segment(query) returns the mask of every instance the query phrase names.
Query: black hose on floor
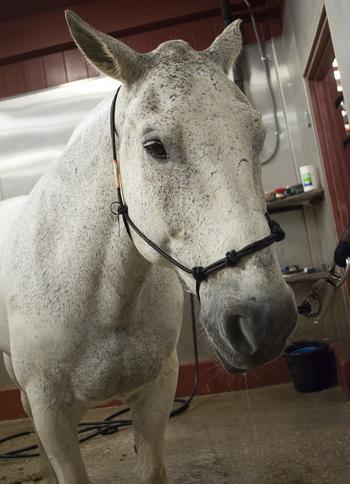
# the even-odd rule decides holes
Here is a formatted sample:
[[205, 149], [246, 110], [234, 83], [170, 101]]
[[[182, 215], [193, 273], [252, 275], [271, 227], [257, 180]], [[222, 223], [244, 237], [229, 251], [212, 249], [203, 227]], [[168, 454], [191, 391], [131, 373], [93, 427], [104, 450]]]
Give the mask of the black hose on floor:
[[[115, 433], [121, 428], [132, 426], [132, 419], [120, 419], [121, 416], [130, 411], [130, 408], [125, 408], [107, 417], [101, 421], [83, 422], [79, 424], [80, 429], [77, 433], [82, 434], [89, 433], [85, 436], [82, 436], [79, 440], [80, 444], [101, 435], [109, 435]], [[195, 372], [192, 390], [190, 396], [186, 399], [175, 399], [174, 403], [182, 404], [172, 410], [169, 417], [173, 417], [187, 410], [196, 394], [199, 380], [199, 363], [197, 337], [195, 318], [194, 302], [193, 295], [190, 294], [191, 317], [193, 338], [193, 345], [195, 365]], [[38, 446], [35, 444], [33, 445], [10, 451], [0, 454], [0, 459], [16, 459], [31, 458], [39, 456], [39, 452], [31, 452], [37, 450]], [[12, 440], [26, 436], [35, 435], [35, 430], [13, 434], [4, 438], [0, 439], [0, 445]]]

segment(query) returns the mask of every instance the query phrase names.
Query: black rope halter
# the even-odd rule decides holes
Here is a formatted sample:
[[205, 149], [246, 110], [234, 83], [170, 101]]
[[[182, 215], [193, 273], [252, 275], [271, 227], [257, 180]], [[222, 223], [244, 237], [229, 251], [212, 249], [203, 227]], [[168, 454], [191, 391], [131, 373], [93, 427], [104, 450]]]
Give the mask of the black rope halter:
[[263, 249], [276, 242], [282, 241], [285, 237], [285, 233], [277, 222], [271, 220], [267, 212], [264, 213], [271, 231], [271, 234], [257, 241], [247, 245], [238, 251], [234, 250], [227, 252], [224, 257], [204, 267], [200, 266], [196, 266], [190, 268], [182, 264], [167, 253], [144, 234], [137, 226], [130, 217], [128, 211], [128, 207], [124, 202], [120, 182], [120, 178], [119, 163], [117, 159], [115, 133], [116, 135], [115, 124], [115, 111], [116, 101], [121, 87], [119, 87], [112, 101], [110, 116], [110, 128], [112, 144], [113, 159], [117, 192], [117, 201], [111, 204], [111, 210], [113, 214], [122, 217], [128, 235], [132, 239], [130, 227], [151, 247], [163, 257], [182, 271], [192, 275], [196, 282], [196, 291], [198, 299], [200, 300], [200, 286], [203, 281], [207, 279], [208, 275], [216, 271], [229, 267], [233, 267], [237, 265], [240, 259], [251, 254]]

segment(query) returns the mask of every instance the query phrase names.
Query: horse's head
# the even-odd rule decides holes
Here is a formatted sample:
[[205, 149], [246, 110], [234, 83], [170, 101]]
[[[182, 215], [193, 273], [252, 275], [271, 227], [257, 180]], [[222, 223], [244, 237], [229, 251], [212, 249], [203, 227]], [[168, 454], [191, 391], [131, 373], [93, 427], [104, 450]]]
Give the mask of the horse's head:
[[[124, 197], [131, 217], [144, 233], [173, 257], [188, 267], [205, 266], [225, 256], [226, 251], [240, 248], [269, 234], [262, 188], [259, 157], [265, 138], [260, 116], [226, 74], [242, 48], [239, 21], [232, 24], [204, 51], [196, 52], [185, 41], [169, 41], [147, 54], [139, 54], [120, 42], [95, 30], [72, 13], [68, 13], [67, 18], [73, 37], [84, 54], [99, 70], [125, 83], [117, 102], [117, 130]], [[284, 281], [272, 248], [268, 247], [242, 259], [237, 265], [211, 274], [201, 286], [201, 319], [207, 333], [224, 365], [231, 371], [248, 369], [268, 361], [280, 353], [296, 322], [296, 309], [292, 293]], [[164, 263], [164, 259], [133, 232], [133, 240], [140, 253], [152, 263]], [[195, 282], [192, 276], [178, 269], [178, 273], [187, 287], [194, 293]]]

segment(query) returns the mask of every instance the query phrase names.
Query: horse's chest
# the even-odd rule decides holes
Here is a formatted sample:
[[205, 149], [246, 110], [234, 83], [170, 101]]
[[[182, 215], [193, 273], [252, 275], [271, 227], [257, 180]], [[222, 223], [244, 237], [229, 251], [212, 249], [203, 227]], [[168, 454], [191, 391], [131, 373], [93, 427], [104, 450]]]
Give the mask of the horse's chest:
[[175, 347], [177, 341], [178, 329], [174, 327], [166, 327], [166, 331], [160, 327], [156, 328], [148, 328], [145, 323], [140, 329], [132, 334], [120, 331], [110, 335], [108, 339], [95, 341], [93, 345], [87, 347], [74, 373], [73, 383], [77, 392], [83, 399], [92, 400], [103, 400], [114, 396], [129, 393], [141, 386], [155, 379], [160, 371], [162, 363]]

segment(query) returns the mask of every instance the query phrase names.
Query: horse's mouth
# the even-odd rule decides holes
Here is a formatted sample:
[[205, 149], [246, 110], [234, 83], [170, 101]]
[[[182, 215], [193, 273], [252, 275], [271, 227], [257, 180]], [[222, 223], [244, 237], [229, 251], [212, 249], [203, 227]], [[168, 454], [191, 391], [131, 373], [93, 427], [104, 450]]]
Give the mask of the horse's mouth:
[[231, 361], [224, 355], [214, 345], [214, 349], [221, 363], [225, 369], [229, 372], [233, 374], [244, 373], [248, 371], [264, 365], [279, 357], [282, 351], [283, 351], [284, 345], [279, 346], [269, 350], [271, 351], [266, 351], [266, 349], [262, 349], [258, 351], [252, 355], [241, 364], [237, 364], [237, 363], [231, 360]]
[[243, 373], [250, 369], [248, 368], [239, 368], [235, 366], [231, 363], [229, 363], [227, 359], [222, 355], [218, 349], [214, 347], [214, 349], [217, 355], [219, 360], [225, 369], [229, 372], [234, 374], [239, 373]]

